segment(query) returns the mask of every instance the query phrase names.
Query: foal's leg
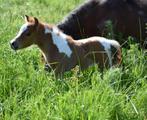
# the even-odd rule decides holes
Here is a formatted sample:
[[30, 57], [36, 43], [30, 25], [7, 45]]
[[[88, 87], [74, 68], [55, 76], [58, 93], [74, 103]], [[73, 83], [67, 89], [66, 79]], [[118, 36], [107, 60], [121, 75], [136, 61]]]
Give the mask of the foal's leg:
[[86, 69], [91, 65], [93, 64], [92, 60], [91, 60], [87, 58], [86, 58], [82, 60], [81, 61], [79, 64], [81, 72], [82, 71]]
[[44, 57], [41, 53], [41, 60], [43, 64], [44, 62], [44, 70], [50, 72], [51, 72], [51, 68], [49, 64], [48, 64], [44, 58]]

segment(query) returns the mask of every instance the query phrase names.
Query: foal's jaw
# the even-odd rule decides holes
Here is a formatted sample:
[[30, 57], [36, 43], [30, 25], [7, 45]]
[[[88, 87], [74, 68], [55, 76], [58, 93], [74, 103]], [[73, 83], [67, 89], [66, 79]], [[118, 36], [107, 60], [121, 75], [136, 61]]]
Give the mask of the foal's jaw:
[[16, 51], [17, 50], [25, 48], [30, 46], [34, 44], [35, 43], [32, 43], [22, 44], [19, 39], [15, 39], [17, 40], [12, 40], [10, 43], [11, 48]]

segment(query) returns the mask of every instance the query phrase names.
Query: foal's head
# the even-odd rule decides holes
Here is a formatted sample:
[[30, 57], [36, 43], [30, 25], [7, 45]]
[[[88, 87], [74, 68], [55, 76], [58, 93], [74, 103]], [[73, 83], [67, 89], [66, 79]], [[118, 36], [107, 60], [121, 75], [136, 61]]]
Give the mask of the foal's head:
[[27, 16], [26, 14], [25, 16], [25, 24], [23, 24], [18, 33], [16, 37], [12, 40], [11, 40], [10, 44], [12, 49], [16, 50], [24, 48], [29, 46], [35, 43], [37, 39], [38, 33], [38, 31], [39, 23], [37, 18]]

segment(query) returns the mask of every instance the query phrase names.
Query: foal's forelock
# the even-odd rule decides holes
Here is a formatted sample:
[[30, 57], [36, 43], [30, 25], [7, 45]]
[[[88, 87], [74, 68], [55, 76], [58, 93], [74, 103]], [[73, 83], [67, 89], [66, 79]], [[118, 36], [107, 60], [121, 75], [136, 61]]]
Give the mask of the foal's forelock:
[[68, 46], [67, 35], [61, 32], [58, 28], [54, 26], [55, 27], [50, 28], [47, 26], [45, 26], [45, 34], [46, 34], [50, 33], [52, 37], [53, 44], [56, 45], [56, 46], [58, 49], [60, 53], [64, 53], [66, 55], [70, 58], [72, 53], [72, 51], [69, 45]]

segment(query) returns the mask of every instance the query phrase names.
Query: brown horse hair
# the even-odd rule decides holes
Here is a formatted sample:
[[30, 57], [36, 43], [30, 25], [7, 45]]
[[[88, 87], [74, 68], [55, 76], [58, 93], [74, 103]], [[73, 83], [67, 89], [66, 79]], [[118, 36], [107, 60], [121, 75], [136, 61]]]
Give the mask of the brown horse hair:
[[[146, 30], [147, 16], [147, 0], [89, 0], [84, 3], [71, 12], [59, 23], [57, 25], [59, 29], [63, 30], [64, 33], [67, 34], [71, 36], [75, 39], [80, 39], [95, 36], [107, 36], [108, 32], [111, 32], [106, 30], [106, 25], [107, 21], [112, 21], [114, 34], [114, 39], [117, 39], [120, 44], [125, 44], [123, 45], [130, 44], [125, 40], [130, 36], [134, 37], [134, 41], [138, 43], [140, 43], [141, 47], [147, 47], [146, 40], [147, 34]], [[118, 34], [122, 34], [122, 38], [120, 40], [120, 35]]]

